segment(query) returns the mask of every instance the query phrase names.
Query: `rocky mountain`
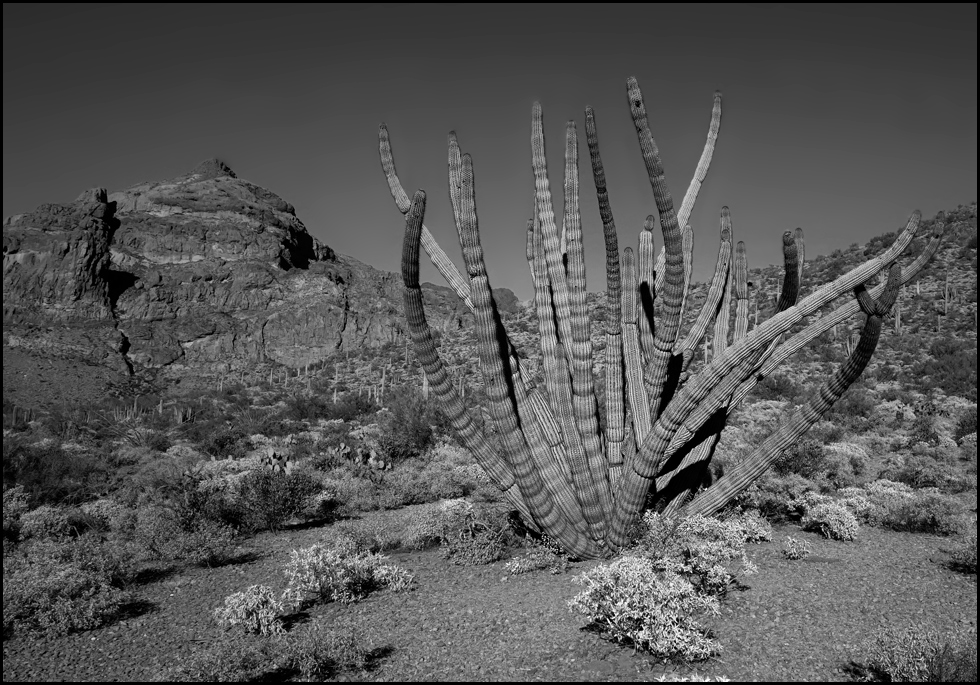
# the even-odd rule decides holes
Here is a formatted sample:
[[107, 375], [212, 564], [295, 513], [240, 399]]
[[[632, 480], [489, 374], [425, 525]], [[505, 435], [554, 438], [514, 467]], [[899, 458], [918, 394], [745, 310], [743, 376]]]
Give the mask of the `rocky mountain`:
[[[10, 217], [3, 224], [3, 329], [5, 394], [31, 390], [38, 369], [48, 369], [57, 375], [89, 368], [98, 376], [163, 380], [248, 371], [262, 373], [275, 367], [304, 368], [324, 362], [341, 351], [379, 347], [402, 338], [404, 326], [400, 275], [377, 270], [351, 257], [338, 254], [312, 237], [290, 204], [272, 192], [241, 179], [219, 160], [206, 160], [189, 173], [167, 181], [141, 183], [119, 192], [91, 189], [68, 205], [46, 204], [29, 213]], [[465, 308], [448, 288], [426, 284], [426, 306], [433, 324], [444, 331], [466, 327]], [[518, 306], [511, 291], [501, 288], [497, 297], [506, 309]]]

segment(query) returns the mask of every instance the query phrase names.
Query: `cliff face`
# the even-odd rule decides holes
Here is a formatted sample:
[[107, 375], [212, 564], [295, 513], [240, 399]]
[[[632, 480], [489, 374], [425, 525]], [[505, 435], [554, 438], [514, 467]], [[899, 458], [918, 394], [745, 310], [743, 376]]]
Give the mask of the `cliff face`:
[[5, 322], [64, 321], [74, 319], [111, 319], [108, 282], [105, 277], [110, 261], [110, 246], [118, 221], [114, 216], [115, 205], [107, 202], [105, 189], [94, 189], [85, 192], [70, 205], [44, 204], [33, 212], [8, 218], [3, 224], [3, 317]]
[[[235, 372], [269, 362], [295, 368], [316, 363], [341, 350], [380, 346], [404, 336], [400, 275], [381, 271], [331, 250], [311, 236], [289, 203], [268, 190], [239, 179], [232, 170], [217, 160], [208, 160], [188, 174], [160, 183], [142, 183], [119, 192], [89, 191], [70, 205], [44, 205], [34, 212], [9, 219], [4, 225], [4, 345], [41, 353], [56, 349], [99, 364], [173, 376]], [[426, 286], [427, 311], [433, 326], [446, 329], [466, 326], [465, 308], [448, 288]], [[505, 308], [517, 305], [512, 292], [502, 289], [497, 295]], [[102, 332], [97, 344], [81, 335], [94, 325]], [[57, 343], [51, 342], [53, 320], [59, 323]]]

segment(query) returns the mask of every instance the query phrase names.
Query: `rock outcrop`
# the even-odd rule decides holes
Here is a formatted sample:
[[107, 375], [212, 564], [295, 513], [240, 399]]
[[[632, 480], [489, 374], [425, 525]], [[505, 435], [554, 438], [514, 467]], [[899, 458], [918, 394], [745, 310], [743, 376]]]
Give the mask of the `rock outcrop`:
[[[32, 213], [10, 218], [4, 225], [4, 344], [42, 352], [57, 347], [91, 363], [153, 375], [217, 374], [251, 369], [270, 364], [298, 368], [319, 363], [344, 350], [378, 347], [404, 338], [401, 275], [381, 271], [335, 252], [312, 237], [289, 203], [267, 190], [243, 180], [219, 160], [208, 160], [186, 175], [158, 183], [141, 183], [119, 192], [89, 191], [70, 205], [44, 205]], [[433, 326], [445, 330], [468, 326], [466, 309], [449, 288], [426, 285], [426, 303]], [[502, 288], [497, 294], [504, 310], [520, 305], [511, 291]], [[57, 344], [50, 341], [55, 332], [42, 327], [57, 320]], [[99, 329], [93, 343], [92, 325]]]

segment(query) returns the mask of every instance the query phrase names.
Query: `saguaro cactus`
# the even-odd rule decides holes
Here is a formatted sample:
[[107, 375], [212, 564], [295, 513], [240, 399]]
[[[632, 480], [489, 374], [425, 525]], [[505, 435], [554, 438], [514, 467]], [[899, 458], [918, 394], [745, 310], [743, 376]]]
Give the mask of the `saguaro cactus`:
[[[713, 514], [754, 481], [840, 397], [868, 363], [900, 285], [909, 282], [936, 253], [944, 226], [941, 216], [923, 253], [903, 270], [895, 263], [914, 238], [921, 216], [915, 211], [900, 236], [885, 252], [800, 299], [805, 246], [801, 229], [783, 234], [785, 273], [781, 294], [769, 319], [750, 326], [746, 250], [742, 241], [733, 245], [732, 217], [727, 207], [721, 209], [719, 255], [705, 302], [685, 335], [681, 331], [691, 280], [693, 233], [688, 221], [714, 151], [721, 115], [721, 94], [716, 92], [707, 141], [698, 168], [678, 211], [674, 207], [638, 83], [628, 79], [628, 100], [658, 212], [643, 225], [636, 254], [627, 247], [621, 256], [598, 144], [594, 111], [586, 109], [586, 136], [605, 240], [607, 272], [603, 425], [593, 373], [579, 204], [578, 145], [575, 122], [566, 128], [565, 202], [560, 232], [556, 222], [545, 158], [541, 106], [533, 106], [531, 146], [535, 188], [533, 214], [527, 226], [526, 253], [534, 284], [544, 381], [536, 386], [507, 335], [494, 302], [480, 244], [471, 156], [461, 153], [455, 134], [449, 134], [449, 176], [450, 196], [467, 272], [462, 276], [423, 224], [426, 196], [419, 190], [410, 200], [396, 176], [387, 129], [382, 123], [379, 134], [382, 166], [398, 209], [407, 216], [402, 261], [406, 314], [411, 337], [431, 389], [459, 437], [528, 523], [555, 538], [571, 553], [585, 559], [608, 556], [627, 544], [630, 524], [651, 500], [673, 514]], [[704, 491], [696, 492], [731, 412], [757, 384], [793, 353], [860, 310], [865, 317], [859, 342], [819, 395], [736, 466]], [[474, 314], [491, 427], [465, 409], [459, 390], [439, 357], [424, 311], [418, 278], [420, 246]], [[695, 354], [713, 324], [711, 359], [695, 364]], [[856, 298], [811, 321], [807, 318], [852, 291]], [[653, 231], [658, 222], [665, 242], [658, 258], [654, 257]], [[868, 289], [868, 284], [883, 270], [888, 280]]]

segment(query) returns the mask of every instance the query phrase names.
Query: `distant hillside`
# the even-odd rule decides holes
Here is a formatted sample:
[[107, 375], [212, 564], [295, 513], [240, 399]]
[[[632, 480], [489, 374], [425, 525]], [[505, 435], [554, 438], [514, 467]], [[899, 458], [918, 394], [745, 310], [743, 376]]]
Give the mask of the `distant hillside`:
[[[68, 205], [45, 204], [32, 212], [7, 218], [3, 227], [3, 301], [4, 393], [26, 407], [117, 392], [138, 392], [141, 385], [165, 386], [225, 375], [283, 375], [321, 366], [336, 355], [375, 349], [404, 337], [401, 275], [380, 271], [353, 258], [335, 253], [310, 235], [291, 204], [270, 191], [243, 180], [219, 160], [207, 160], [187, 174], [163, 182], [145, 182], [115, 193], [93, 188]], [[444, 331], [465, 325], [464, 307], [447, 287], [426, 286], [426, 303], [434, 324]], [[498, 298], [512, 307], [518, 303], [512, 292], [502, 289]]]

